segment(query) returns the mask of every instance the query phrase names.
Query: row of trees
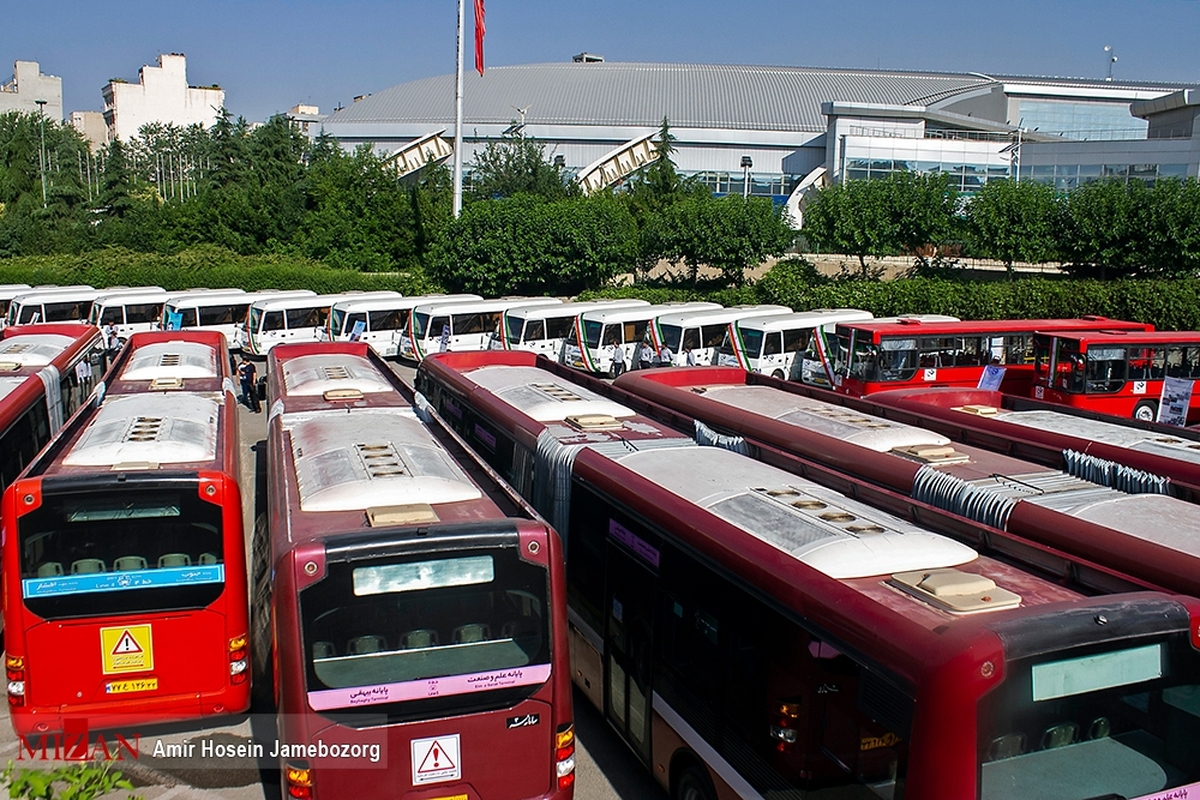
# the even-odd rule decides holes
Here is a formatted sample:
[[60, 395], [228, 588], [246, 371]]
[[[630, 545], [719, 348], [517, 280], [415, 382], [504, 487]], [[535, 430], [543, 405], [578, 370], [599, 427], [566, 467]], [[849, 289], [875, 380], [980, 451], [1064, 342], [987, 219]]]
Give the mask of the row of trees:
[[965, 201], [950, 186], [947, 176], [900, 173], [886, 180], [852, 181], [820, 190], [805, 210], [804, 232], [808, 242], [826, 251], [857, 256], [863, 274], [868, 272], [867, 258], [910, 253], [925, 263], [952, 244], [960, 254], [1003, 261], [1011, 272], [1014, 262], [1061, 262], [1069, 273], [1085, 277], [1155, 276], [1194, 276], [1200, 269], [1200, 184], [1194, 179], [1157, 181], [1152, 187], [1143, 182], [1097, 181], [1061, 195], [1048, 185], [1033, 182], [991, 181]]
[[727, 282], [740, 283], [745, 269], [786, 250], [795, 235], [769, 200], [713, 197], [708, 190], [680, 179], [671, 160], [672, 139], [665, 119], [658, 143], [661, 158], [634, 180], [631, 192], [584, 197], [538, 143], [519, 135], [488, 145], [471, 166], [472, 181], [461, 218], [452, 219], [450, 175], [444, 167], [427, 166], [416, 179], [399, 180], [385, 158], [365, 146], [348, 153], [329, 138], [306, 139], [281, 116], [255, 128], [222, 112], [213, 128], [147, 125], [132, 142], [115, 141], [94, 155], [74, 128], [30, 114], [0, 115], [0, 257], [82, 253], [115, 246], [138, 252], [169, 254], [211, 244], [241, 255], [277, 255], [316, 260], [332, 266], [370, 272], [424, 272], [445, 287], [497, 294], [517, 292], [567, 294], [603, 285], [617, 274], [643, 272], [664, 258], [685, 266], [695, 282], [702, 266], [714, 266]]

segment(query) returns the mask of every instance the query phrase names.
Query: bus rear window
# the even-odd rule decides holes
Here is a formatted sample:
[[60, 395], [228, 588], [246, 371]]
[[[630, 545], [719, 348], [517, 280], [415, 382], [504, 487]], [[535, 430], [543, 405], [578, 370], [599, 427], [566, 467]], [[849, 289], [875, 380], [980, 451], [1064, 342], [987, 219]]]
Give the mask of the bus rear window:
[[520, 560], [513, 548], [448, 555], [387, 556], [364, 561], [330, 563], [326, 577], [300, 594], [304, 652], [308, 666], [308, 697], [314, 709], [331, 711], [369, 705], [374, 710], [411, 718], [445, 713], [450, 709], [475, 709], [510, 704], [534, 692], [550, 675], [550, 621], [548, 611], [548, 572], [542, 567]]
[[1115, 649], [1111, 645], [1066, 657], [1058, 652], [1010, 663], [1004, 684], [981, 700], [979, 750], [982, 797], [986, 800], [1036, 800], [1067, 797], [1142, 797], [1200, 781], [1200, 756], [1190, 744], [1200, 732], [1200, 685], [1181, 683], [1179, 676], [1195, 675], [1199, 656], [1182, 633], [1168, 640]]
[[224, 586], [221, 507], [201, 500], [197, 491], [138, 490], [133, 484], [127, 493], [45, 493], [40, 508], [19, 518], [22, 592], [26, 606], [36, 615], [49, 619], [205, 607], [218, 597]]

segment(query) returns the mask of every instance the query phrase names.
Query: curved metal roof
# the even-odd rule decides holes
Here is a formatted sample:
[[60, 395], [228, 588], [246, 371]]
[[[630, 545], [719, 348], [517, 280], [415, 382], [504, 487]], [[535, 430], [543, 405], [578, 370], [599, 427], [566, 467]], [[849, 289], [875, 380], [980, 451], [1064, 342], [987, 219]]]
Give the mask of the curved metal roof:
[[[741, 65], [600, 62], [596, 63], [556, 63], [490, 67], [482, 77], [473, 72], [464, 76], [464, 116], [468, 124], [506, 124], [518, 118], [517, 108], [526, 109], [525, 124], [658, 127], [665, 116], [675, 128], [824, 131], [827, 124], [819, 106], [827, 100], [898, 105], [919, 104], [997, 82], [988, 76], [964, 73], [937, 73]], [[449, 74], [404, 83], [376, 93], [330, 115], [325, 124], [421, 123], [454, 125], [454, 76]]]

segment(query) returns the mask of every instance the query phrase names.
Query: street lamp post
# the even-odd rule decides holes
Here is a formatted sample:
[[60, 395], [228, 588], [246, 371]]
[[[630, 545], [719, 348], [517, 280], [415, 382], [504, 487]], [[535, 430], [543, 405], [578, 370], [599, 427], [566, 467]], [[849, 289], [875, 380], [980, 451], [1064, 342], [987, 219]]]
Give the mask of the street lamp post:
[[47, 193], [46, 160], [44, 128], [44, 107], [48, 101], [44, 99], [34, 99], [39, 108], [40, 143], [39, 158], [43, 199], [43, 208], [47, 208]]
[[743, 198], [748, 198], [749, 190], [749, 171], [753, 166], [753, 162], [750, 155], [742, 155], [740, 164], [744, 171], [743, 194]]

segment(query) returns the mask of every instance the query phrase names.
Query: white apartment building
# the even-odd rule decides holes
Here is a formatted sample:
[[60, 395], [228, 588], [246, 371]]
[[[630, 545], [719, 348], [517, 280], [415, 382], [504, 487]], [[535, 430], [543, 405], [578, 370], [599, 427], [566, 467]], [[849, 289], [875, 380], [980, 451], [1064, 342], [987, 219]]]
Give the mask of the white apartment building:
[[63, 115], [62, 82], [61, 78], [41, 73], [39, 63], [32, 61], [16, 61], [14, 65], [13, 80], [0, 85], [0, 114], [13, 111], [29, 113], [44, 113], [48, 119], [62, 121]]
[[219, 87], [194, 87], [188, 85], [186, 75], [186, 57], [181, 54], [163, 54], [158, 57], [158, 67], [144, 66], [139, 70], [139, 82], [135, 84], [118, 80], [110, 81], [103, 89], [105, 107], [103, 112], [108, 131], [109, 139], [120, 138], [127, 141], [137, 135], [143, 125], [154, 122], [186, 126], [198, 123], [210, 128], [217, 121], [219, 110], [224, 106], [225, 92]]

